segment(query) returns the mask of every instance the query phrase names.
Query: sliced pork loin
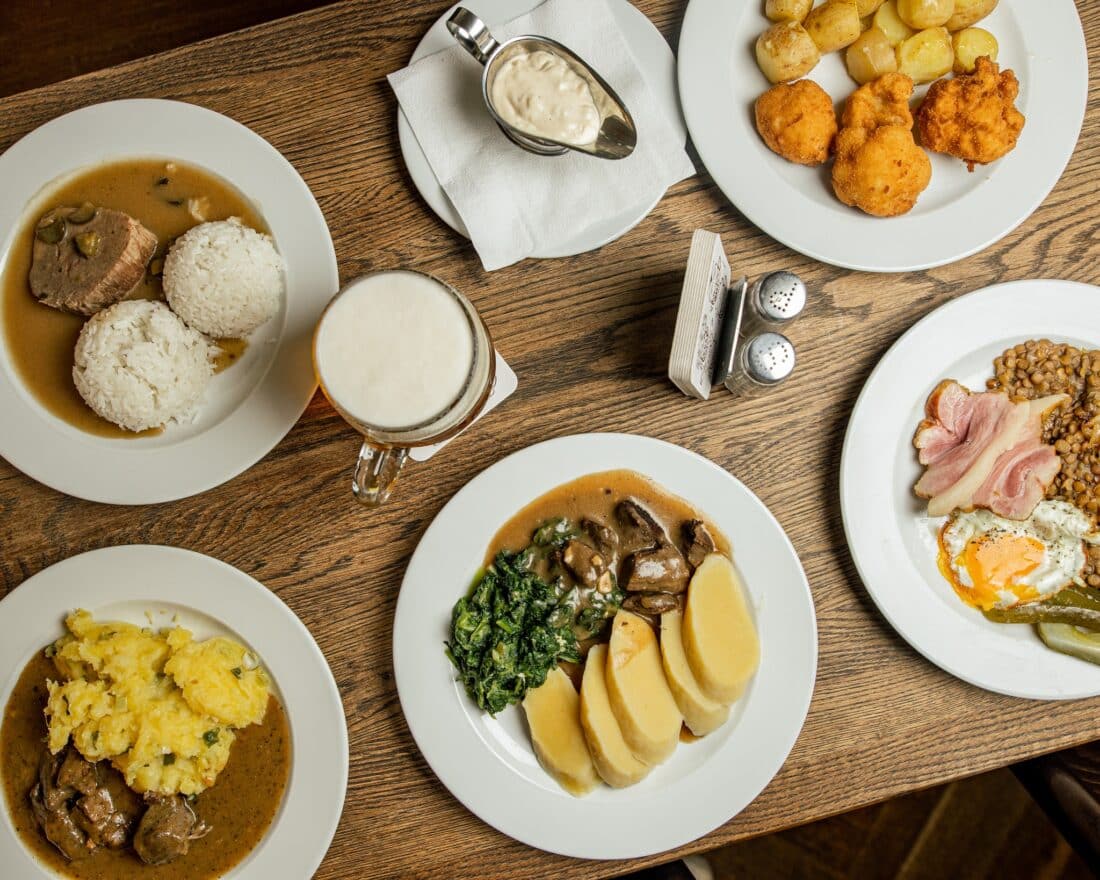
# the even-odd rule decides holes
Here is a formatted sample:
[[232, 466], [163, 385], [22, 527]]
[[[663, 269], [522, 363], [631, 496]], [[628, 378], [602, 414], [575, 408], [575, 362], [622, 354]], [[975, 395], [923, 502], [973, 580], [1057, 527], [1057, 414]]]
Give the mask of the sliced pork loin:
[[43, 304], [69, 312], [89, 316], [125, 298], [140, 283], [157, 244], [156, 235], [124, 212], [87, 204], [77, 207], [69, 206], [54, 208], [43, 216], [36, 228], [29, 281], [32, 293]]
[[1006, 518], [1027, 519], [1062, 465], [1053, 447], [1041, 442], [1041, 427], [1045, 414], [1068, 399], [1067, 395], [1053, 395], [1032, 401], [1014, 402], [1003, 392], [973, 393], [953, 380], [945, 380], [932, 393], [926, 403], [926, 417], [920, 424], [914, 438], [920, 461], [927, 468], [914, 488], [917, 495], [929, 499], [928, 512], [930, 516], [945, 516], [954, 511], [985, 507]]

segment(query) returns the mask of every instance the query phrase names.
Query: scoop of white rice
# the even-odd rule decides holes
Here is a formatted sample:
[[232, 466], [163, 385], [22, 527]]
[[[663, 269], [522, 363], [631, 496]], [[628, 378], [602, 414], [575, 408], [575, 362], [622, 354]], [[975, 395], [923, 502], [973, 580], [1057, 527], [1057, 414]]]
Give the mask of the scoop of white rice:
[[163, 283], [169, 306], [192, 328], [215, 338], [235, 338], [245, 336], [276, 315], [283, 293], [283, 261], [269, 237], [244, 225], [234, 217], [227, 220], [199, 224], [178, 238], [166, 256], [163, 272]]
[[172, 420], [183, 421], [192, 416], [213, 374], [214, 347], [204, 336], [187, 326], [163, 303], [141, 300], [120, 302], [96, 314], [84, 324], [75, 347], [73, 377], [77, 389], [84, 400], [96, 413], [122, 427], [135, 432], [161, 426]]

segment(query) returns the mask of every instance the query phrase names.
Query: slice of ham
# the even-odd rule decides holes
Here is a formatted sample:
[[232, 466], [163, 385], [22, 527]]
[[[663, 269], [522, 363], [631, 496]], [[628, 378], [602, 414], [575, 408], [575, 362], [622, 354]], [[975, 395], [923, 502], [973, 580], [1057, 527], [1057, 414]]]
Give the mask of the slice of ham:
[[1040, 442], [1041, 426], [1046, 413], [1069, 398], [1065, 395], [1053, 395], [1028, 402], [1012, 402], [1004, 392], [973, 393], [953, 380], [946, 380], [933, 391], [926, 403], [926, 414], [913, 439], [926, 470], [914, 488], [917, 495], [929, 499], [929, 516], [944, 516], [954, 511], [985, 507], [1006, 518], [1027, 519], [1062, 464], [1053, 448]]

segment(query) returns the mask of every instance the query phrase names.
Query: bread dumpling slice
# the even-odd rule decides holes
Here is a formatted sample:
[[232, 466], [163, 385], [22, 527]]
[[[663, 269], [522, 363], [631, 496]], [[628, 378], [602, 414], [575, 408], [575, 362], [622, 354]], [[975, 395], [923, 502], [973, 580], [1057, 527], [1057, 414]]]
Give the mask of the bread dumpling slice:
[[732, 562], [723, 555], [715, 553], [707, 556], [696, 570], [689, 584], [682, 626], [683, 647], [691, 670], [703, 693], [716, 702], [731, 703], [739, 697], [756, 670], [759, 662], [759, 643], [743, 584]]
[[523, 702], [535, 752], [542, 766], [568, 792], [579, 797], [586, 794], [598, 784], [599, 780], [589, 752], [580, 721], [579, 697], [570, 679], [559, 667], [554, 667], [541, 687], [528, 690]]
[[610, 786], [620, 788], [636, 784], [648, 774], [650, 767], [636, 758], [628, 746], [611, 708], [605, 680], [607, 645], [597, 643], [588, 652], [580, 694], [580, 721], [597, 773]]
[[682, 611], [675, 610], [661, 614], [661, 632], [660, 643], [663, 666], [669, 686], [687, 726], [695, 736], [704, 736], [724, 724], [729, 716], [729, 705], [712, 700], [702, 690], [697, 682], [685, 656], [682, 639]]
[[606, 679], [610, 705], [627, 744], [636, 758], [651, 766], [661, 763], [672, 754], [678, 741], [682, 718], [665, 677], [656, 635], [646, 620], [621, 609], [614, 618], [606, 665]]

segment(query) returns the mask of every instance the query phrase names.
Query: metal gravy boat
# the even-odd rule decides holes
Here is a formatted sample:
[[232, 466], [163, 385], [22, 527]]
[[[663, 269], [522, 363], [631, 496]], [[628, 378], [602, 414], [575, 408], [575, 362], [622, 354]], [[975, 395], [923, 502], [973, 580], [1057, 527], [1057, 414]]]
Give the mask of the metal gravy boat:
[[[631, 155], [637, 143], [637, 130], [631, 115], [615, 91], [590, 66], [564, 45], [545, 37], [530, 35], [517, 36], [503, 42], [497, 41], [480, 18], [465, 8], [458, 6], [448, 20], [447, 27], [458, 43], [483, 65], [482, 82], [482, 96], [489, 113], [507, 137], [522, 148], [537, 155], [548, 156], [561, 155], [571, 150], [605, 159], [620, 159]], [[530, 51], [545, 50], [565, 60], [575, 72], [586, 81], [600, 116], [600, 127], [593, 143], [581, 145], [532, 136], [515, 127], [502, 118], [492, 100], [492, 84], [501, 64], [517, 51]]]

